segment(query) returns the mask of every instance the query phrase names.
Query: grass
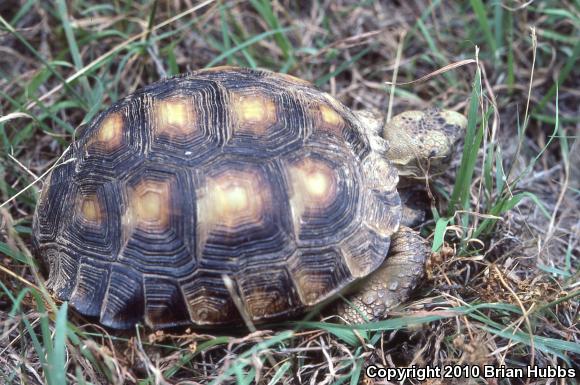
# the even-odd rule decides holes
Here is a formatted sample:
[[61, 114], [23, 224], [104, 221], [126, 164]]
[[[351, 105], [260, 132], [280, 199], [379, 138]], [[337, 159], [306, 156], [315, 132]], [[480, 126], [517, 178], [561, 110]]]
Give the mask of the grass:
[[[187, 8], [186, 2], [118, 1], [106, 4], [85, 0], [75, 1], [8, 0], [0, 9], [0, 143], [0, 383], [94, 384], [253, 383], [297, 383], [356, 384], [364, 380], [364, 368], [374, 362], [388, 367], [435, 364], [565, 366], [580, 370], [579, 294], [579, 177], [574, 159], [578, 132], [580, 5], [577, 0], [530, 2], [398, 2], [319, 1], [297, 6], [294, 2], [253, 0], [248, 2], [208, 1]], [[141, 328], [125, 333], [106, 330], [80, 317], [65, 303], [56, 303], [45, 288], [39, 262], [30, 253], [31, 221], [40, 186], [37, 176], [45, 174], [72, 141], [76, 129], [119, 98], [161, 77], [203, 67], [225, 64], [273, 69], [307, 79], [354, 109], [374, 109], [386, 113], [390, 91], [387, 85], [398, 62], [397, 84], [406, 83], [467, 58], [478, 61], [394, 89], [393, 113], [435, 105], [464, 112], [469, 119], [462, 152], [449, 170], [429, 183], [433, 217], [420, 228], [433, 247], [426, 279], [409, 303], [387, 320], [352, 327], [337, 324], [313, 311], [311, 318], [270, 325], [250, 334], [241, 327], [232, 331], [176, 330], [155, 333]], [[480, 379], [478, 383], [520, 384], [526, 381], [517, 379]], [[402, 43], [400, 59], [396, 60], [396, 51]]]

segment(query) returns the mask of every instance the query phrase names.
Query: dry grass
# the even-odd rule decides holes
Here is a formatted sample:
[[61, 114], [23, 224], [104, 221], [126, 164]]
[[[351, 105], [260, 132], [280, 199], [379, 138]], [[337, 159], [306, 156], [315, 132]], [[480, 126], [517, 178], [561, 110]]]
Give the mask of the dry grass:
[[[208, 383], [359, 383], [365, 378], [360, 369], [372, 363], [393, 366], [460, 364], [521, 366], [531, 364], [580, 368], [578, 261], [580, 257], [579, 93], [580, 17], [578, 1], [506, 2], [483, 6], [483, 2], [405, 1], [268, 1], [195, 3], [189, 0], [100, 3], [82, 0], [65, 5], [65, 1], [6, 0], [0, 3], [0, 198], [0, 212], [0, 383], [185, 384]], [[435, 105], [468, 113], [474, 130], [462, 158], [445, 175], [431, 183], [433, 218], [422, 226], [422, 233], [436, 244], [425, 281], [409, 304], [391, 319], [353, 329], [326, 323], [284, 323], [248, 335], [245, 329], [214, 331], [179, 330], [154, 333], [141, 329], [126, 334], [105, 330], [50, 299], [37, 272], [37, 263], [29, 252], [32, 214], [41, 184], [33, 183], [51, 167], [71, 142], [75, 128], [117, 99], [150, 82], [175, 73], [226, 63], [283, 71], [310, 80], [354, 109], [372, 109], [392, 113]], [[392, 88], [384, 82], [407, 83], [467, 58], [479, 60], [416, 82]], [[487, 379], [478, 383], [515, 384], [527, 381]], [[552, 380], [535, 379], [528, 383], [547, 383]], [[481, 83], [477, 82], [477, 67], [481, 68]], [[573, 383], [571, 378], [550, 383]]]

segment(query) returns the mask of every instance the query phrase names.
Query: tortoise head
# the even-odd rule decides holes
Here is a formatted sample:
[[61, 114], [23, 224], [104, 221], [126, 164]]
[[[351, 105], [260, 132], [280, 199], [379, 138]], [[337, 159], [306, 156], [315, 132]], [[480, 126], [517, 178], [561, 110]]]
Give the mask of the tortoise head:
[[462, 114], [452, 111], [433, 108], [421, 111], [415, 110], [404, 112], [392, 118], [388, 123], [384, 124], [381, 116], [360, 110], [357, 114], [365, 130], [383, 137], [388, 143], [387, 158], [398, 168], [400, 176], [421, 177], [427, 174], [436, 174], [442, 172], [454, 156], [456, 147], [460, 143], [467, 124], [467, 119]]

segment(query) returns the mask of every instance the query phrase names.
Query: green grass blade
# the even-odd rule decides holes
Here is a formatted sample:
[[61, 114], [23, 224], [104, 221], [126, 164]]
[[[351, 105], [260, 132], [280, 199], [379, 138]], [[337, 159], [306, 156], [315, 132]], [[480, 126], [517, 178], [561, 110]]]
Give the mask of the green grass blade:
[[223, 336], [218, 336], [207, 341], [200, 343], [197, 347], [196, 351], [191, 353], [183, 354], [177, 362], [162, 372], [165, 378], [169, 379], [176, 375], [181, 368], [189, 362], [195, 357], [202, 352], [204, 352], [215, 346], [224, 345], [230, 342], [231, 338]]
[[0, 289], [2, 289], [6, 295], [14, 305], [16, 299], [10, 289], [1, 281], [0, 282]]
[[168, 74], [169, 76], [173, 76], [179, 73], [179, 67], [177, 63], [177, 59], [175, 53], [175, 47], [177, 46], [177, 42], [173, 41], [175, 42], [172, 42], [168, 45], [162, 50], [165, 55], [166, 55], [168, 64]]
[[508, 70], [507, 78], [507, 82], [508, 90], [509, 94], [512, 94], [514, 89], [515, 83], [515, 72], [514, 45], [514, 21], [512, 13], [508, 11], [507, 16], [508, 16], [507, 27], [507, 72]]
[[[250, 53], [248, 49], [242, 49], [241, 52], [245, 59], [246, 59], [247, 65], [248, 67], [253, 68], [257, 68], [258, 66], [257, 62], [254, 58]], [[238, 46], [242, 44], [241, 43], [233, 34], [231, 37], [232, 41]], [[230, 62], [231, 61], [229, 57], [228, 62]]]
[[433, 239], [432, 250], [433, 252], [437, 252], [443, 245], [447, 226], [451, 218], [439, 218], [436, 222]]
[[[490, 215], [498, 217], [512, 209], [525, 197], [530, 198], [539, 208], [549, 220], [550, 216], [543, 204], [536, 195], [530, 192], [523, 192], [508, 198], [499, 198], [489, 212]], [[492, 225], [496, 223], [497, 219], [493, 218], [487, 218], [482, 221], [474, 232], [473, 236], [476, 238], [492, 229]]]
[[503, 161], [501, 149], [502, 148], [498, 147], [495, 153], [495, 176], [496, 192], [497, 196], [501, 196], [503, 192], [505, 184], [507, 177], [503, 168]]
[[568, 271], [560, 269], [555, 267], [549, 266], [547, 266], [541, 263], [538, 263], [537, 266], [538, 269], [546, 273], [557, 276], [561, 276], [564, 279], [571, 278], [573, 274]]
[[493, 190], [493, 175], [494, 153], [495, 147], [493, 143], [488, 143], [488, 145], [484, 163], [483, 166], [483, 179], [486, 195], [487, 197], [491, 197]]
[[573, 342], [538, 336], [528, 334], [512, 328], [508, 328], [490, 319], [489, 317], [478, 314], [471, 313], [469, 316], [474, 319], [484, 324], [485, 325], [479, 325], [478, 327], [494, 335], [500, 336], [508, 340], [519, 342], [531, 347], [533, 338], [535, 348], [558, 357], [565, 361], [569, 365], [571, 364], [567, 356], [566, 352], [570, 352], [578, 354], [580, 353], [580, 345]]
[[[512, 182], [512, 187], [513, 189], [522, 178], [530, 173], [537, 162], [547, 150], [554, 140], [559, 137], [560, 128], [558, 112], [558, 94], [556, 91], [556, 102], [555, 100], [556, 116], [554, 122], [554, 128], [546, 144], [542, 148], [538, 154], [532, 159], [526, 167], [524, 171], [519, 174]], [[556, 90], [557, 92], [557, 85]]]
[[27, 2], [19, 7], [20, 8], [14, 17], [10, 20], [10, 24], [14, 25], [18, 23], [22, 17], [26, 15], [30, 10], [32, 6], [37, 1], [35, 0], [28, 0]]
[[[295, 324], [301, 328], [311, 328], [324, 330], [332, 334], [344, 342], [351, 346], [358, 346], [361, 344], [361, 340], [357, 336], [354, 331], [353, 327], [346, 325], [319, 322], [303, 321], [299, 321]], [[365, 340], [368, 338], [365, 333], [360, 336]], [[359, 335], [361, 334], [359, 331]]]
[[281, 32], [286, 32], [292, 28], [282, 28], [282, 29], [267, 31], [255, 36], [232, 48], [226, 51], [219, 55], [206, 65], [206, 68], [212, 67], [219, 63], [224, 59], [228, 58], [237, 52], [258, 42], [268, 37]]
[[278, 369], [272, 378], [268, 383], [268, 385], [273, 385], [277, 384], [280, 379], [282, 379], [291, 366], [291, 362], [285, 361]]
[[497, 46], [495, 41], [487, 18], [486, 9], [484, 5], [481, 0], [470, 0], [471, 6], [477, 17], [478, 21], [480, 25], [480, 30], [483, 31], [485, 38], [491, 52], [495, 53], [497, 49]]
[[483, 121], [479, 130], [476, 130], [477, 118], [479, 101], [481, 96], [481, 74], [478, 67], [475, 77], [470, 98], [468, 114], [468, 122], [465, 137], [465, 143], [460, 165], [450, 200], [448, 216], [452, 216], [452, 211], [458, 207], [465, 209], [468, 202], [471, 187], [471, 183], [474, 171], [479, 147], [483, 134]]
[[236, 375], [237, 380], [237, 384], [242, 385], [248, 385], [254, 382], [256, 374], [256, 370], [255, 367], [250, 367], [250, 368], [246, 373], [243, 369], [244, 364], [234, 366], [234, 370]]
[[570, 56], [563, 67], [559, 72], [558, 79], [556, 83], [552, 85], [548, 91], [537, 105], [532, 111], [532, 113], [537, 112], [543, 111], [548, 101], [553, 99], [558, 89], [568, 78], [573, 69], [576, 69], [576, 63], [580, 55], [580, 39], [577, 39], [576, 43]]
[[314, 85], [321, 86], [327, 83], [331, 78], [336, 76], [344, 71], [361, 58], [367, 53], [371, 50], [371, 47], [367, 47], [362, 50], [355, 55], [349, 60], [343, 63], [330, 73], [327, 74], [316, 81]]
[[[59, 15], [67, 41], [70, 54], [73, 60], [74, 65], [76, 70], [79, 70], [83, 68], [83, 62], [73, 30], [69, 20], [69, 14], [68, 16], [67, 6], [64, 0], [56, 0], [57, 11]], [[84, 77], [79, 80], [85, 91], [88, 96], [92, 95], [92, 91], [88, 81]]]
[[4, 255], [13, 259], [21, 263], [27, 264], [28, 263], [28, 259], [19, 251], [14, 250], [7, 244], [3, 242], [0, 242], [0, 254], [4, 254]]
[[[281, 30], [281, 25], [272, 8], [272, 3], [268, 0], [250, 0], [250, 2], [266, 22], [271, 29], [276, 30]], [[284, 34], [280, 32], [274, 33], [274, 39], [283, 54], [283, 59], [295, 62], [293, 55], [293, 47], [288, 37]]]
[[[531, 9], [533, 12], [540, 13], [547, 15], [553, 16], [557, 19], [562, 18], [567, 18], [571, 20], [576, 26], [580, 25], [580, 17], [569, 11], [565, 9], [551, 8], [543, 8], [540, 7], [536, 8]], [[576, 5], [580, 6], [580, 4]]]
[[[223, 51], [229, 51], [231, 48], [231, 41], [230, 37], [231, 33], [229, 27], [226, 16], [226, 10], [224, 7], [220, 7], [220, 15], [221, 31], [223, 47]], [[229, 56], [226, 63], [231, 65], [232, 61]]]
[[256, 344], [243, 353], [238, 356], [235, 361], [231, 363], [230, 367], [211, 382], [210, 385], [217, 385], [222, 383], [233, 376], [240, 366], [239, 366], [242, 362], [247, 365], [251, 362], [247, 359], [253, 356], [268, 349], [272, 346], [282, 342], [291, 338], [294, 336], [294, 332], [290, 331], [284, 331], [266, 340]]
[[[494, 13], [494, 37], [496, 50], [503, 48], [504, 34], [505, 34], [503, 25], [504, 21], [504, 9], [499, 1], [493, 5]], [[495, 51], [497, 57], [497, 51]]]
[[54, 343], [52, 352], [48, 354], [48, 362], [52, 380], [54, 385], [61, 384], [66, 384], [66, 374], [67, 368], [65, 358], [66, 360], [66, 347], [67, 325], [67, 308], [68, 310], [67, 302], [64, 302], [58, 311], [56, 317], [54, 335]]
[[[497, 312], [500, 316], [505, 312], [521, 316], [521, 309], [513, 305], [498, 303], [482, 303], [482, 304], [462, 306], [439, 311], [434, 311], [434, 315], [409, 316], [359, 325], [352, 327], [358, 330], [373, 330], [380, 331], [400, 329], [414, 325], [426, 323], [452, 317], [456, 317], [462, 315], [466, 315], [485, 324], [477, 326], [481, 328], [488, 328], [483, 325], [491, 326], [490, 332], [496, 335], [499, 335], [507, 339], [514, 340], [530, 345], [530, 339], [529, 334], [509, 329], [491, 320], [489, 311]], [[580, 353], [580, 346], [572, 342], [560, 339], [534, 336], [534, 342], [536, 347], [542, 350], [567, 360], [565, 352]], [[306, 327], [321, 328], [321, 323], [304, 323]], [[350, 327], [342, 325], [336, 325], [336, 327], [345, 329]], [[479, 310], [489, 309], [485, 314]]]
[[[9, 313], [9, 317], [14, 317], [20, 310], [20, 306], [26, 295], [30, 293], [31, 289], [27, 287], [25, 287], [25, 288], [21, 290], [17, 297], [12, 301], [12, 308]], [[4, 285], [2, 285], [4, 289], [6, 289]]]
[[[437, 61], [438, 65], [442, 67], [449, 64], [447, 59], [440, 53], [441, 51], [437, 46], [429, 30], [421, 19], [417, 21], [417, 27], [426, 41], [429, 48], [433, 56]], [[457, 81], [455, 75], [453, 71], [445, 71], [442, 75], [446, 80], [450, 84], [455, 84]]]
[[86, 104], [82, 98], [58, 72], [54, 69], [50, 63], [46, 61], [42, 55], [18, 32], [0, 15], [0, 25], [3, 27], [20, 41], [36, 58], [42, 62], [46, 69], [48, 69], [56, 78], [62, 82], [64, 88], [72, 95], [82, 102], [84, 107], [86, 107]]

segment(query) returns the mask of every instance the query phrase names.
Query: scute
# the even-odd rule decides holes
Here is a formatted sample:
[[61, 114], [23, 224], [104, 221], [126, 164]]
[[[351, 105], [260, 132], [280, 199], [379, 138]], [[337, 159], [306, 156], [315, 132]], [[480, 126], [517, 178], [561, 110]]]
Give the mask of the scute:
[[280, 177], [280, 173], [275, 164], [266, 162], [258, 164], [236, 157], [225, 156], [218, 162], [213, 163], [203, 171], [204, 177], [203, 183], [197, 194], [197, 256], [200, 266], [222, 271], [227, 274], [237, 272], [241, 266], [255, 260], [264, 263], [270, 258], [281, 259], [292, 252], [294, 245], [289, 217], [286, 190]]
[[113, 265], [111, 271], [106, 294], [103, 303], [101, 310], [100, 317], [101, 322], [106, 325], [119, 325], [116, 327], [124, 329], [131, 328], [136, 323], [144, 317], [145, 304], [142, 277], [139, 273], [125, 266], [119, 265]]
[[80, 312], [89, 316], [99, 316], [101, 311], [101, 306], [106, 294], [107, 285], [102, 283], [109, 282], [109, 268], [105, 265], [91, 261], [86, 261], [90, 263], [81, 263], [79, 266], [78, 276], [76, 280], [76, 285], [74, 289], [70, 300], [72, 305]]
[[307, 118], [303, 107], [293, 94], [274, 84], [253, 81], [248, 84], [237, 84], [235, 89], [229, 91], [231, 122], [231, 136], [224, 150], [230, 153], [242, 154], [254, 157], [271, 157], [290, 152], [295, 150], [301, 146], [307, 133]]
[[70, 179], [73, 177], [75, 165], [70, 161], [72, 157], [70, 152], [61, 165], [56, 166], [46, 179], [33, 220], [33, 241], [37, 249], [41, 244], [46, 245], [50, 242], [55, 241], [60, 229], [61, 225], [59, 218], [62, 218], [67, 206], [70, 202], [68, 196], [70, 189]]
[[176, 280], [170, 278], [157, 275], [144, 275], [145, 305], [146, 311], [145, 318], [147, 323], [157, 328], [175, 326], [173, 325], [187, 324], [190, 320], [189, 312], [182, 292]]
[[[137, 97], [123, 99], [116, 103], [103, 113], [99, 115], [84, 129], [80, 132], [80, 136], [71, 147], [72, 153], [78, 158], [74, 163], [76, 174], [85, 178], [114, 179], [122, 178], [124, 172], [136, 166], [142, 158], [145, 148], [146, 139], [144, 135], [147, 130], [143, 130], [141, 125], [147, 122], [143, 115], [146, 108], [143, 98]], [[98, 174], [93, 172], [99, 170]]]
[[333, 247], [327, 247], [323, 248], [315, 248], [303, 249], [293, 258], [289, 262], [289, 269], [294, 279], [300, 297], [303, 304], [311, 306], [327, 298], [333, 294], [347, 282], [352, 281], [353, 277], [346, 264], [339, 250]]
[[119, 190], [114, 183], [106, 182], [95, 184], [93, 179], [78, 178], [76, 184], [69, 187], [69, 200], [63, 213], [60, 238], [68, 240], [68, 246], [71, 250], [71, 255], [85, 255], [101, 260], [113, 261], [119, 251], [120, 215], [118, 203], [116, 199], [119, 195]]
[[222, 272], [218, 271], [213, 271], [205, 269], [198, 269], [192, 276], [179, 282], [184, 294], [189, 310], [191, 321], [198, 325], [207, 325], [226, 324], [238, 321], [241, 319], [239, 315], [228, 291], [223, 282]]
[[282, 159], [286, 176], [292, 217], [297, 241], [302, 246], [321, 246], [335, 244], [358, 228], [362, 219], [360, 213], [360, 198], [363, 182], [360, 174], [356, 167], [356, 157], [335, 138], [325, 137], [317, 133], [311, 136], [303, 148]]
[[[376, 157], [354, 114], [334, 98], [291, 76], [267, 71], [223, 67], [178, 76], [147, 86], [114, 104], [80, 131], [65, 164], [57, 166], [45, 184], [34, 218], [34, 246], [49, 268], [48, 287], [83, 314], [99, 317], [101, 324], [116, 328], [131, 328], [136, 321], [158, 328], [189, 324], [205, 325], [228, 324], [241, 320], [240, 310], [255, 322], [297, 313], [332, 296], [350, 283], [376, 269], [387, 255], [391, 235], [400, 221], [400, 202], [396, 189], [396, 172], [384, 159]], [[242, 309], [237, 308], [231, 294], [241, 297]]]
[[124, 181], [118, 181], [122, 186], [118, 201], [122, 207], [120, 239], [121, 245], [117, 260], [141, 273], [160, 274], [171, 277], [178, 277], [190, 274], [195, 270], [196, 260], [190, 257], [194, 254], [196, 242], [195, 236], [196, 214], [194, 184], [193, 177], [188, 169], [168, 164], [148, 161], [131, 170]]
[[289, 271], [284, 265], [279, 266], [273, 265], [269, 265], [267, 274], [253, 266], [246, 266], [239, 278], [238, 283], [241, 297], [243, 301], [246, 312], [253, 319], [265, 319], [274, 317], [277, 315], [288, 313], [288, 309], [293, 309], [301, 307], [300, 299], [295, 289], [295, 284]]
[[219, 83], [197, 78], [181, 78], [177, 77], [145, 87], [141, 92], [141, 98], [146, 101], [146, 122], [152, 127], [145, 132], [149, 134], [148, 143], [149, 158], [164, 162], [194, 166], [201, 164], [219, 153], [220, 149], [228, 139], [229, 133], [228, 128], [231, 124], [228, 112], [227, 92]]

